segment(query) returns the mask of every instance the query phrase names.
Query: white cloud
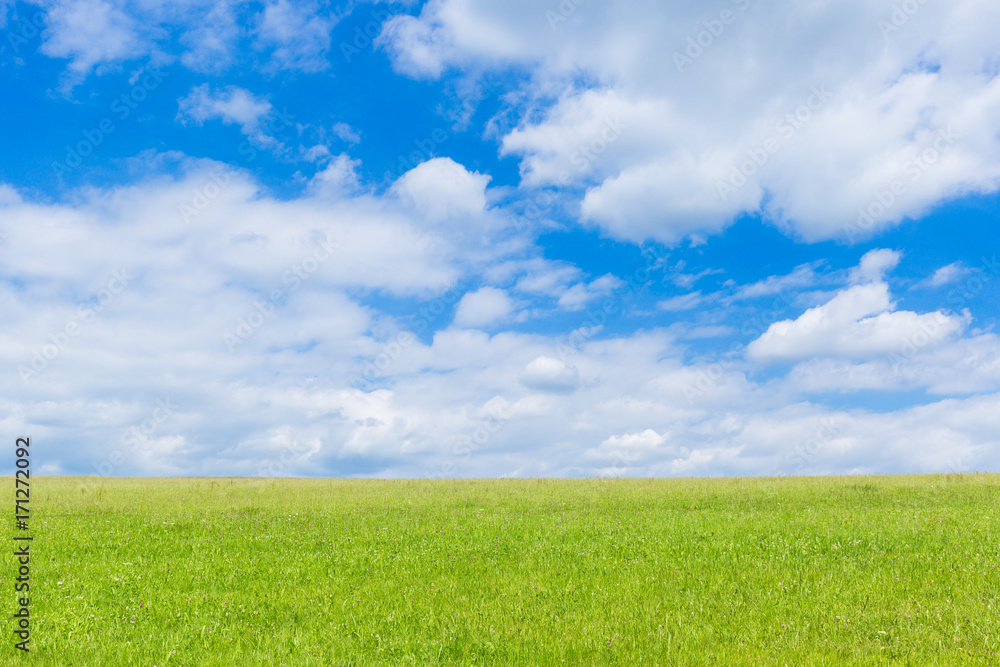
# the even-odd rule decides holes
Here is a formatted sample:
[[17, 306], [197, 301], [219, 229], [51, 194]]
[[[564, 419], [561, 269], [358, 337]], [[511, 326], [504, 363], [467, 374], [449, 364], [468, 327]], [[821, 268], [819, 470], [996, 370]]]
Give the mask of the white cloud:
[[564, 309], [574, 311], [584, 309], [589, 302], [607, 297], [616, 290], [625, 286], [625, 282], [611, 274], [606, 274], [588, 283], [577, 283], [562, 293], [558, 300], [558, 305]]
[[330, 46], [330, 33], [335, 24], [333, 20], [320, 16], [312, 6], [289, 2], [289, 0], [277, 0], [268, 4], [259, 18], [257, 34], [260, 47], [273, 48], [272, 59], [283, 69], [297, 69], [307, 72], [314, 72], [326, 69], [329, 65], [325, 55]]
[[230, 3], [224, 0], [212, 4], [203, 15], [192, 21], [192, 25], [182, 35], [181, 42], [189, 49], [181, 55], [181, 63], [193, 71], [208, 73], [220, 73], [229, 68], [232, 63], [234, 50], [240, 35], [240, 28], [232, 11]]
[[[171, 3], [160, 0], [129, 4], [119, 0], [70, 0], [46, 6], [46, 26], [40, 51], [46, 55], [70, 60], [62, 88], [71, 89], [92, 73], [101, 74], [115, 69], [128, 60], [148, 57], [153, 65], [158, 67], [178, 60], [193, 72], [219, 74], [232, 67], [242, 38], [253, 38], [258, 54], [265, 62], [252, 63], [254, 67], [270, 71], [286, 69], [316, 72], [326, 69], [331, 32], [337, 21], [336, 17], [323, 15], [313, 3], [292, 3], [287, 0], [271, 0], [259, 13], [235, 12], [232, 4], [218, 0], [189, 0]], [[183, 47], [176, 58], [175, 40]]]
[[928, 281], [931, 287], [938, 287], [955, 282], [968, 273], [968, 269], [964, 267], [961, 262], [955, 262], [937, 269]]
[[627, 470], [639, 463], [647, 462], [652, 458], [664, 456], [676, 452], [676, 448], [664, 448], [670, 437], [666, 434], [662, 435], [650, 428], [645, 431], [611, 436], [603, 441], [598, 447], [588, 450], [585, 454], [586, 458], [611, 460]]
[[620, 160], [622, 152], [629, 148], [634, 150], [636, 139], [629, 130], [636, 124], [652, 124], [654, 119], [661, 120], [666, 111], [649, 105], [631, 105], [612, 90], [588, 90], [575, 94], [567, 94], [549, 110], [547, 120], [543, 123], [514, 128], [502, 138], [501, 155], [524, 155], [521, 170], [524, 182], [533, 185], [548, 185], [560, 183], [562, 175], [572, 176], [563, 183], [589, 177], [601, 179], [609, 175]]
[[[525, 187], [557, 182], [588, 188], [581, 202], [581, 218], [625, 240], [657, 239], [669, 242], [720, 230], [742, 213], [759, 213], [796, 236], [809, 240], [832, 239], [855, 241], [919, 215], [948, 198], [995, 191], [1000, 184], [1000, 142], [991, 120], [1000, 110], [1000, 78], [984, 64], [1000, 59], [1000, 45], [993, 37], [1000, 24], [1000, 6], [985, 7], [975, 0], [925, 4], [897, 30], [883, 30], [895, 10], [892, 2], [858, 0], [813, 7], [789, 0], [773, 3], [733, 3], [733, 19], [717, 36], [706, 32], [705, 22], [718, 19], [718, 10], [693, 3], [658, 5], [584, 3], [575, 6], [570, 20], [551, 23], [530, 0], [432, 0], [417, 17], [399, 16], [388, 22], [380, 40], [398, 71], [421, 77], [439, 77], [446, 71], [519, 68], [529, 72], [521, 94], [510, 97], [521, 120], [510, 128], [506, 110], [494, 127], [501, 133], [503, 153], [520, 156]], [[603, 127], [618, 118], [625, 127], [615, 140], [601, 143]], [[709, 44], [684, 55], [695, 37]]]
[[394, 184], [393, 189], [399, 196], [411, 203], [430, 220], [440, 222], [449, 220], [463, 222], [469, 218], [481, 215], [487, 207], [485, 189], [490, 180], [490, 176], [467, 171], [464, 167], [451, 159], [442, 157], [429, 160], [408, 171]]
[[484, 275], [489, 279], [498, 283], [514, 281], [512, 290], [535, 297], [550, 297], [555, 299], [557, 309], [565, 311], [579, 311], [600, 300], [611, 298], [614, 293], [626, 286], [625, 281], [609, 273], [588, 281], [583, 279], [583, 272], [577, 267], [565, 262], [553, 261], [538, 257], [534, 257], [530, 259], [513, 261], [498, 265]]
[[[235, 172], [220, 194], [186, 225], [177, 211], [220, 165], [195, 163], [180, 180], [162, 179], [106, 192], [79, 193], [72, 204], [35, 204], [0, 188], [0, 232], [7, 234], [0, 288], [0, 359], [10, 369], [24, 364], [75, 316], [77, 303], [102, 294], [114, 268], [123, 263], [134, 277], [27, 385], [11, 373], [0, 389], [0, 407], [12, 432], [30, 432], [50, 443], [50, 469], [92, 473], [137, 425], [150, 417], [159, 398], [177, 407], [113, 472], [117, 474], [261, 474], [365, 476], [773, 474], [779, 472], [918, 472], [995, 467], [1000, 394], [976, 396], [881, 414], [834, 412], [804, 401], [796, 377], [760, 384], [747, 377], [748, 364], [738, 357], [690, 364], [670, 331], [656, 330], [578, 341], [560, 334], [492, 332], [437, 326], [431, 340], [394, 337], [415, 325], [414, 317], [391, 317], [359, 301], [356, 293], [376, 290], [428, 300], [459, 278], [482, 270], [467, 248], [430, 243], [420, 227], [422, 218], [393, 197], [336, 193], [280, 201], [263, 194], [246, 175]], [[933, 369], [968, 360], [986, 392], [1000, 380], [1000, 345], [982, 336], [961, 346], [927, 346], [909, 360], [917, 369], [936, 354]], [[477, 321], [495, 321], [513, 310], [503, 289], [489, 288], [466, 295], [458, 309]], [[231, 355], [221, 336], [262, 311], [253, 302], [276, 288], [289, 292]], [[291, 292], [296, 274], [322, 234], [335, 238], [339, 247]], [[377, 365], [384, 386], [361, 392], [347, 384], [368, 362]], [[872, 288], [872, 309], [887, 302], [877, 283], [845, 289]], [[940, 375], [933, 387], [947, 390], [947, 376]], [[500, 254], [492, 262], [499, 267], [514, 261]]]
[[143, 28], [134, 18], [107, 0], [71, 0], [51, 7], [47, 14], [42, 53], [52, 57], [69, 59], [71, 76], [68, 82], [71, 86], [83, 80], [95, 67], [144, 55], [148, 48], [145, 40], [141, 34]]
[[[748, 346], [712, 356], [696, 338], [735, 334], [718, 307], [690, 322], [620, 334], [587, 327], [559, 333], [538, 316], [585, 309], [625, 284], [611, 273], [595, 278], [568, 262], [552, 261], [503, 222], [503, 203], [514, 193], [448, 157], [432, 158], [401, 176], [386, 194], [363, 187], [358, 161], [326, 144], [361, 139], [355, 127], [326, 123], [299, 153], [322, 167], [314, 176], [294, 175], [302, 194], [274, 197], [247, 173], [213, 162], [158, 155], [146, 181], [70, 192], [48, 204], [0, 184], [0, 357], [9, 369], [40, 367], [25, 383], [12, 373], [0, 385], [0, 408], [10, 432], [32, 432], [53, 445], [48, 470], [88, 473], [165, 399], [178, 406], [116, 472], [175, 474], [255, 474], [276, 464], [281, 474], [426, 475], [445, 469], [456, 475], [771, 474], [778, 472], [926, 471], [998, 466], [1000, 338], [970, 327], [971, 315], [898, 311], [885, 280], [901, 259], [895, 250], [873, 250], [850, 275], [817, 276], [817, 262], [742, 287], [729, 280], [714, 294], [693, 291], [709, 273], [674, 262], [669, 278], [687, 294], [660, 302], [660, 314], [714, 305], [750, 308], [746, 301], [846, 281], [839, 292], [790, 301], [821, 305], [773, 325]], [[552, 24], [528, 1], [430, 0], [418, 17], [394, 17], [381, 40], [398, 70], [423, 77], [511, 68], [527, 74], [489, 126], [503, 155], [520, 159], [523, 190], [554, 186], [579, 197], [580, 219], [624, 239], [692, 239], [692, 248], [744, 212], [759, 213], [805, 240], [840, 236], [861, 207], [887, 209], [859, 238], [954, 195], [994, 189], [998, 173], [995, 122], [1000, 86], [982, 62], [995, 62], [997, 10], [968, 3], [926, 4], [901, 32], [870, 40], [889, 4], [756, 5], [681, 73], [671, 57], [712, 13], [697, 4], [580, 3], [569, 22]], [[43, 44], [78, 77], [153, 53], [183, 26], [181, 64], [210, 73], [232, 66], [232, 48], [249, 34], [225, 4], [198, 1], [192, 5], [80, 3], [60, 5]], [[332, 21], [308, 6], [278, 0], [251, 19], [264, 69], [324, 70]], [[245, 89], [204, 84], [182, 98], [180, 118], [199, 123], [220, 119], [265, 142], [270, 103]], [[921, 408], [835, 411], [813, 403], [816, 392], [915, 390], [939, 397]], [[718, 188], [772, 141], [778, 148], [731, 193]], [[907, 173], [950, 125], [955, 131], [912, 180]], [[932, 286], [955, 281], [958, 263], [935, 272]], [[794, 363], [789, 374], [772, 367], [760, 381], [761, 363]], [[504, 328], [532, 317], [530, 334]], [[460, 297], [456, 285], [487, 284]], [[757, 312], [759, 322], [789, 315]]]
[[360, 134], [347, 123], [339, 122], [333, 125], [332, 129], [335, 135], [342, 140], [352, 145], [360, 142], [361, 140]]
[[[872, 281], [843, 290], [827, 303], [810, 310], [794, 321], [778, 322], [748, 347], [748, 357], [762, 361], [797, 361], [786, 382], [797, 391], [815, 392], [834, 391], [847, 392], [865, 390], [895, 391], [922, 388], [933, 394], [969, 394], [996, 390], [1000, 385], [1000, 339], [994, 334], [977, 330], [964, 334], [972, 319], [967, 310], [961, 316], [940, 312], [920, 314], [908, 311], [894, 311], [882, 275], [896, 265], [900, 254], [889, 251], [871, 251], [863, 257], [859, 267], [850, 273], [850, 282]], [[947, 284], [967, 270], [958, 262], [938, 270], [934, 275], [942, 275], [941, 284]], [[924, 283], [935, 284], [933, 278]]]
[[878, 282], [853, 286], [840, 292], [828, 303], [809, 309], [798, 318], [774, 323], [747, 348], [748, 357], [754, 360], [768, 362], [791, 361], [812, 357], [832, 357], [862, 359], [891, 354], [901, 349], [906, 341], [916, 336], [927, 339], [924, 345], [935, 345], [962, 331], [966, 324], [965, 319], [940, 312], [921, 314], [909, 311], [894, 311], [887, 284]]
[[179, 100], [179, 117], [192, 119], [200, 124], [207, 120], [219, 119], [228, 124], [238, 124], [245, 135], [257, 137], [261, 136], [260, 124], [262, 119], [271, 112], [272, 107], [270, 103], [253, 95], [250, 91], [234, 86], [227, 86], [213, 92], [209, 84], [203, 84], [192, 89], [186, 97]]
[[880, 281], [884, 278], [885, 274], [895, 269], [901, 258], [901, 254], [896, 251], [885, 249], [871, 250], [863, 256], [858, 266], [851, 273], [851, 283], [864, 283]]
[[690, 310], [696, 308], [700, 305], [705, 302], [705, 298], [699, 291], [677, 296], [659, 302], [657, 305], [659, 309], [668, 312], [676, 312]]
[[[423, 428], [430, 434], [418, 469], [424, 475], [448, 468], [449, 476], [488, 475], [674, 475], [866, 472], [919, 472], [982, 469], [1000, 460], [994, 446], [1000, 394], [945, 400], [925, 406], [881, 413], [833, 411], [799, 400], [785, 388], [747, 382], [735, 362], [719, 375], [706, 375], [710, 385], [688, 401], [684, 387], [698, 383], [699, 367], [684, 367], [679, 350], [659, 331], [585, 343], [565, 361], [547, 337], [502, 333], [489, 336], [481, 332], [455, 331], [439, 334], [417, 364], [433, 372], [418, 374], [410, 363], [396, 374], [397, 381], [390, 395], [394, 410], [378, 417], [382, 423], [409, 423], [415, 405], [425, 410]], [[572, 391], [546, 391], [524, 384], [527, 364], [542, 367], [558, 377], [570, 362], [585, 380]], [[387, 432], [370, 446], [385, 456], [400, 450], [399, 433]], [[488, 422], [491, 405], [502, 416], [499, 423]]]
[[514, 306], [513, 302], [504, 290], [488, 286], [465, 294], [457, 306], [454, 323], [460, 326], [478, 327], [488, 325], [507, 318], [511, 313]]
[[522, 276], [517, 280], [515, 287], [518, 291], [534, 294], [546, 294], [552, 296], [558, 296], [564, 293], [568, 288], [568, 284], [579, 278], [581, 272], [577, 267], [564, 263], [558, 263], [538, 258], [534, 259], [505, 265], [510, 272], [523, 272]]
[[360, 187], [356, 170], [361, 162], [357, 160], [351, 160], [347, 154], [341, 153], [330, 161], [324, 169], [316, 174], [310, 183], [311, 188], [313, 192], [327, 196], [341, 196], [353, 193]]
[[443, 69], [442, 51], [445, 47], [444, 40], [436, 38], [435, 31], [425, 22], [418, 21], [408, 15], [400, 15], [391, 18], [383, 24], [381, 33], [375, 43], [389, 48], [393, 53], [393, 67], [398, 71], [416, 77], [426, 76], [439, 77]]
[[540, 356], [529, 363], [522, 372], [519, 379], [520, 383], [528, 388], [543, 391], [565, 392], [574, 390], [579, 385], [579, 373], [578, 369], [562, 360], [546, 356]]
[[740, 287], [734, 296], [738, 299], [753, 299], [792, 291], [810, 287], [816, 284], [817, 277], [811, 265], [800, 265], [794, 269], [792, 273], [782, 276], [771, 276], [761, 281]]
[[723, 269], [705, 269], [696, 273], [683, 273], [687, 263], [682, 260], [673, 265], [670, 279], [675, 285], [683, 289], [690, 289], [693, 285], [706, 276], [723, 273]]
[[[418, 448], [460, 427], [430, 407], [402, 406], [410, 416], [403, 423], [394, 417], [381, 431], [376, 412], [354, 425], [355, 397], [367, 395], [347, 388], [347, 379], [360, 370], [357, 357], [377, 356], [383, 347], [369, 331], [393, 334], [413, 318], [396, 319], [362, 304], [359, 296], [376, 291], [390, 296], [431, 300], [462, 277], [509, 259], [504, 246], [481, 236], [468, 243], [431, 232], [422, 212], [393, 196], [376, 196], [350, 187], [350, 161], [344, 155], [318, 176], [308, 194], [282, 201], [268, 195], [246, 174], [209, 161], [180, 160], [177, 179], [163, 176], [109, 190], [87, 189], [56, 205], [34, 202], [7, 186], [0, 187], [0, 232], [4, 237], [0, 303], [9, 317], [0, 328], [0, 358], [14, 370], [0, 388], [0, 402], [9, 413], [61, 442], [58, 469], [92, 472], [133, 425], [143, 423], [159, 398], [180, 406], [115, 472], [187, 474], [212, 473], [258, 474], [258, 466], [281, 455], [280, 447], [308, 445], [309, 454], [292, 456], [284, 475], [325, 469], [336, 475], [338, 457], [361, 456], [384, 437]], [[489, 289], [463, 303], [463, 317], [482, 320], [491, 306]], [[57, 405], [73, 428], [42, 424], [44, 405]], [[421, 362], [421, 344], [415, 344], [393, 370], [403, 370]], [[77, 428], [98, 435], [79, 442]], [[470, 210], [467, 223], [478, 224]]]
[[896, 349], [881, 357], [863, 361], [854, 361], [843, 359], [812, 359], [796, 364], [788, 378], [788, 384], [797, 391], [810, 392], [850, 392], [868, 390], [891, 392], [925, 388], [929, 394], [948, 395], [964, 395], [998, 390], [1000, 386], [1000, 340], [995, 334], [981, 334], [936, 345], [928, 344], [936, 341], [919, 330], [900, 342]]
[[617, 238], [637, 242], [650, 238], [670, 243], [692, 234], [721, 231], [739, 212], [753, 209], [763, 192], [758, 188], [748, 188], [738, 197], [723, 201], [716, 196], [713, 176], [720, 160], [683, 155], [674, 161], [652, 163], [628, 169], [606, 179], [603, 183], [588, 190], [581, 204], [582, 220], [595, 222]]

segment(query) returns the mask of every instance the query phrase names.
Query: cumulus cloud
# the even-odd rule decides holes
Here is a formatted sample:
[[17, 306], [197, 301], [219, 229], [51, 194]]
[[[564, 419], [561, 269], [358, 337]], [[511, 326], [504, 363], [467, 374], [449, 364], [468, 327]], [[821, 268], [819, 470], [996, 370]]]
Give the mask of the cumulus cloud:
[[661, 448], [668, 440], [668, 435], [662, 435], [651, 429], [646, 429], [645, 431], [620, 435], [614, 435], [606, 439], [597, 447], [586, 452], [587, 458], [602, 458], [613, 459], [629, 466], [637, 462], [641, 458], [649, 459], [650, 455], [667, 453]]
[[525, 387], [542, 391], [554, 391], [558, 392], [571, 391], [579, 385], [579, 373], [578, 369], [562, 360], [546, 356], [540, 356], [529, 363], [521, 373], [519, 380]]
[[383, 24], [381, 33], [376, 40], [376, 44], [386, 47], [394, 54], [393, 65], [397, 71], [416, 77], [428, 76], [433, 78], [441, 75], [444, 65], [443, 50], [447, 48], [446, 40], [440, 36], [440, 26], [429, 26], [427, 22], [419, 21], [410, 16], [401, 15], [391, 18]]
[[920, 314], [909, 311], [896, 311], [890, 296], [888, 284], [883, 281], [884, 274], [894, 268], [900, 260], [900, 253], [891, 250], [879, 249], [865, 253], [857, 267], [850, 272], [849, 280], [852, 285], [840, 291], [828, 302], [810, 309], [794, 320], [783, 320], [770, 325], [764, 333], [747, 347], [747, 356], [753, 360], [767, 362], [793, 361], [813, 357], [864, 359], [896, 353], [914, 339], [920, 340], [920, 347], [932, 347], [962, 332], [968, 323], [967, 318], [939, 312]]
[[967, 323], [963, 318], [939, 312], [923, 314], [907, 311], [894, 311], [887, 283], [878, 282], [853, 286], [840, 292], [827, 303], [810, 309], [794, 320], [784, 320], [773, 324], [746, 349], [750, 359], [767, 362], [792, 361], [816, 356], [860, 359], [890, 354], [899, 350], [909, 338], [919, 335], [926, 340], [925, 345], [937, 344], [962, 331]]
[[861, 361], [828, 358], [807, 360], [797, 364], [792, 370], [786, 382], [797, 391], [809, 392], [906, 391], [923, 388], [930, 394], [945, 395], [964, 395], [993, 391], [1000, 387], [1000, 341], [995, 334], [978, 334], [939, 345], [928, 345], [934, 341], [932, 336], [919, 329], [900, 342], [896, 348], [883, 356]]
[[[207, 471], [253, 474], [267, 461], [287, 460], [282, 475], [318, 467], [336, 475], [339, 457], [361, 456], [385, 435], [417, 446], [439, 433], [428, 425], [437, 412], [411, 405], [406, 422], [393, 417], [381, 431], [379, 412], [364, 413], [358, 405], [375, 400], [345, 384], [360, 368], [357, 359], [380, 354], [380, 338], [407, 325], [360, 302], [372, 291], [399, 299], [430, 300], [464, 277], [494, 262], [510, 261], [503, 246], [477, 236], [472, 245], [431, 232], [423, 210], [391, 194], [376, 196], [353, 187], [351, 161], [342, 155], [316, 177], [303, 196], [285, 200], [271, 198], [246, 173], [209, 161], [181, 160], [178, 178], [160, 177], [109, 190], [91, 189], [74, 196], [71, 203], [37, 203], [5, 185], [0, 190], [4, 262], [0, 302], [10, 317], [0, 331], [3, 361], [15, 369], [0, 394], [0, 400], [33, 425], [41, 403], [56, 401], [73, 426], [101, 436], [64, 451], [55, 465], [58, 470], [88, 472], [105, 461], [108, 441], [122, 448], [131, 427], [144, 424], [162, 399], [177, 407], [115, 469], [154, 474], [194, 474]], [[459, 308], [459, 321], [477, 325], [503, 317], [513, 306], [502, 290], [484, 289], [466, 297]], [[76, 436], [68, 430], [53, 426], [30, 431], [68, 443]], [[395, 371], [428, 361], [416, 343]], [[466, 221], [475, 225], [474, 210], [467, 210]], [[304, 452], [285, 456], [283, 446]]]
[[[528, 0], [505, 2], [432, 0], [415, 16], [397, 16], [388, 22], [379, 40], [399, 71], [415, 77], [438, 77], [451, 70], [522, 67], [529, 75], [512, 111], [521, 118], [512, 128], [499, 124], [503, 153], [520, 157], [523, 185], [531, 187], [554, 183], [585, 188], [579, 217], [621, 239], [667, 241], [719, 231], [744, 213], [759, 214], [797, 237], [855, 242], [920, 214], [948, 198], [977, 192], [994, 193], [1000, 183], [1000, 142], [990, 121], [1000, 108], [1000, 78], [985, 64], [998, 60], [1000, 49], [993, 35], [1000, 24], [1000, 7], [985, 8], [974, 0], [920, 5], [916, 14], [901, 16], [892, 2], [855, 0], [816, 8], [788, 0], [776, 3], [732, 3], [728, 22], [721, 22], [719, 10], [688, 2], [651, 7], [633, 2], [575, 4], [570, 19], [555, 9], [556, 20], [524, 21], [540, 10]], [[606, 133], [610, 122], [621, 128], [614, 137]]]
[[[717, 374], [711, 366], [686, 366], [665, 332], [643, 332], [586, 343], [568, 353], [547, 336], [455, 331], [436, 335], [433, 343], [395, 373], [396, 384], [380, 398], [392, 408], [376, 418], [382, 424], [356, 425], [370, 436], [369, 451], [401, 462], [400, 438], [421, 438], [420, 470], [426, 474], [469, 475], [674, 475], [926, 471], [981, 469], [994, 460], [997, 394], [939, 400], [928, 405], [878, 414], [863, 410], [837, 411], [795, 398], [794, 388], [749, 382], [736, 359]], [[565, 375], [565, 365], [576, 366], [582, 379], [571, 392], [538, 387], [538, 380]], [[406, 430], [418, 405], [422, 411], [420, 429]], [[415, 373], [414, 367], [428, 368], [429, 373]]]
[[52, 57], [69, 59], [70, 78], [67, 82], [73, 85], [83, 80], [95, 67], [136, 57], [148, 51], [147, 41], [142, 34], [142, 26], [130, 15], [107, 0], [73, 0], [52, 6], [47, 15], [41, 52]]
[[310, 190], [321, 195], [338, 197], [356, 192], [360, 188], [357, 171], [360, 161], [350, 159], [348, 155], [341, 153], [332, 159], [323, 170], [319, 171], [310, 182]]
[[[26, 382], [9, 373], [0, 398], [11, 431], [30, 432], [52, 444], [48, 472], [93, 472], [109, 462], [109, 445], [124, 455], [113, 474], [233, 474], [378, 476], [775, 474], [781, 472], [916, 472], [996, 466], [995, 440], [1000, 395], [945, 397], [929, 405], [882, 414], [832, 411], [805, 400], [810, 389], [794, 374], [778, 382], [756, 383], [739, 356], [690, 363], [670, 331], [654, 330], [579, 339], [559, 333], [488, 332], [444, 325], [421, 339], [420, 318], [391, 316], [360, 296], [375, 292], [419, 300], [414, 312], [436, 305], [435, 296], [483, 267], [469, 264], [470, 248], [451, 246], [424, 232], [424, 213], [396, 197], [338, 191], [279, 200], [267, 196], [247, 175], [232, 171], [220, 193], [185, 224], [178, 210], [222, 165], [194, 162], [181, 177], [77, 194], [71, 203], [37, 203], [9, 188], [0, 188], [0, 232], [7, 235], [0, 287], [0, 357], [8, 368], [39, 368]], [[983, 380], [979, 389], [996, 391], [1000, 362], [995, 339], [975, 337], [924, 348], [910, 359], [917, 368], [926, 355], [942, 355], [934, 368], [966, 360]], [[865, 307], [826, 310], [841, 325], [821, 334], [832, 340], [892, 302], [876, 281], [843, 289]], [[473, 327], [510, 315], [512, 298], [499, 288], [485, 287], [461, 298], [458, 319]], [[378, 386], [361, 389], [348, 385], [369, 363], [378, 371]], [[550, 265], [494, 254], [495, 268]], [[540, 289], [582, 282], [576, 273], [536, 285]], [[834, 359], [859, 365], [873, 360], [847, 357]], [[942, 374], [933, 386], [949, 389]], [[239, 341], [227, 349], [227, 334]]]
[[886, 249], [871, 250], [863, 256], [858, 266], [851, 273], [851, 281], [855, 283], [863, 283], [881, 281], [885, 274], [897, 267], [902, 255], [897, 251]]
[[458, 326], [480, 327], [505, 319], [510, 315], [514, 307], [513, 301], [504, 290], [487, 286], [464, 295], [457, 307], [454, 321]]
[[409, 201], [430, 220], [439, 222], [451, 220], [458, 221], [482, 214], [486, 207], [486, 189], [491, 177], [475, 172], [470, 172], [450, 158], [442, 157], [426, 161], [404, 174], [393, 186], [394, 191], [401, 197]]
[[[734, 20], [688, 51], [718, 12], [695, 3], [575, 3], [571, 18], [526, 1], [429, 0], [416, 15], [390, 18], [378, 40], [397, 71], [418, 78], [446, 77], [445, 89], [472, 88], [482, 72], [499, 73], [498, 110], [483, 129], [501, 158], [519, 162], [520, 184], [496, 186], [482, 164], [434, 156], [377, 190], [365, 184], [358, 143], [378, 128], [323, 119], [307, 127], [311, 140], [282, 154], [304, 159], [276, 195], [249, 173], [220, 163], [161, 154], [128, 161], [149, 178], [59, 193], [47, 201], [0, 183], [0, 358], [13, 372], [0, 387], [0, 405], [11, 432], [30, 432], [54, 445], [45, 472], [100, 472], [108, 462], [108, 443], [127, 454], [114, 473], [389, 476], [456, 475], [686, 475], [928, 471], [995, 467], [1000, 391], [1000, 339], [970, 314], [899, 309], [887, 282], [903, 256], [898, 250], [873, 250], [851, 271], [828, 270], [823, 259], [801, 264], [785, 274], [708, 286], [723, 268], [688, 265], [717, 250], [706, 237], [749, 213], [802, 240], [859, 241], [957, 195], [994, 191], [998, 181], [996, 30], [1000, 10], [970, 1], [925, 5], [902, 26], [879, 26], [892, 13], [891, 0], [823, 5], [732, 3]], [[214, 74], [239, 64], [272, 77], [277, 69], [326, 74], [333, 19], [313, 5], [271, 0], [246, 13], [214, 0], [178, 4], [82, 1], [59, 4], [41, 41], [44, 54], [66, 59], [73, 82], [144, 57]], [[662, 277], [679, 291], [670, 298], [654, 280], [624, 297], [620, 257], [555, 260], [505, 217], [541, 189], [556, 195], [559, 211], [607, 235], [632, 241], [692, 239]], [[192, 88], [179, 102], [182, 123], [229, 123], [265, 145], [272, 102], [240, 86], [211, 83]], [[855, 401], [851, 410], [823, 407], [822, 392], [926, 392], [926, 406], [898, 409]], [[603, 328], [574, 314], [607, 301], [616, 311]], [[926, 279], [930, 287], [952, 284], [964, 271], [957, 261]]]

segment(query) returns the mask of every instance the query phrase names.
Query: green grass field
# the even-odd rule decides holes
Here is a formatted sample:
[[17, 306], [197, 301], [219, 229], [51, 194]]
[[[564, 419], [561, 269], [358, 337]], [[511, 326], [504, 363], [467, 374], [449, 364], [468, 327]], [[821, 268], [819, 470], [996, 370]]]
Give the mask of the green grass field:
[[[1000, 475], [672, 480], [536, 480], [416, 481], [32, 478], [32, 653], [26, 657], [13, 650], [14, 556], [3, 559], [9, 608], [2, 663], [45, 665], [691, 665], [1000, 665], [1000, 567], [997, 522]], [[13, 553], [12, 517], [4, 536]]]

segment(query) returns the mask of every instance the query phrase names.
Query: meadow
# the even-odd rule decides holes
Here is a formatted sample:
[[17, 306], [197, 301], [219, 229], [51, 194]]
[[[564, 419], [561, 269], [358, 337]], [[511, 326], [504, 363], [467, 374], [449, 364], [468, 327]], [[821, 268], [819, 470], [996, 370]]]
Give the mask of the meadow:
[[[32, 477], [32, 653], [26, 657], [13, 649], [15, 558], [3, 559], [8, 612], [0, 663], [44, 665], [577, 665], [1000, 665], [1000, 560], [997, 521], [1000, 475], [812, 478], [512, 480], [124, 479]], [[4, 538], [12, 555], [14, 527], [10, 518]]]

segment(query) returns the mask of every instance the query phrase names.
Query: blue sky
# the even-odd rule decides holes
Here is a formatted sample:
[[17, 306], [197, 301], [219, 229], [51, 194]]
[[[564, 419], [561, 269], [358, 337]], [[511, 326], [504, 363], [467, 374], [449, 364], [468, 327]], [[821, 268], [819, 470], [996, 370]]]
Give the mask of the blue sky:
[[996, 338], [1000, 85], [999, 9], [975, 3], [801, 2], [633, 3], [448, 0], [401, 3], [76, 1], [33, 4], [1, 2], [0, 278], [3, 429], [43, 442], [42, 472], [104, 475], [587, 476], [831, 474], [995, 470], [1000, 462], [1000, 339]]

